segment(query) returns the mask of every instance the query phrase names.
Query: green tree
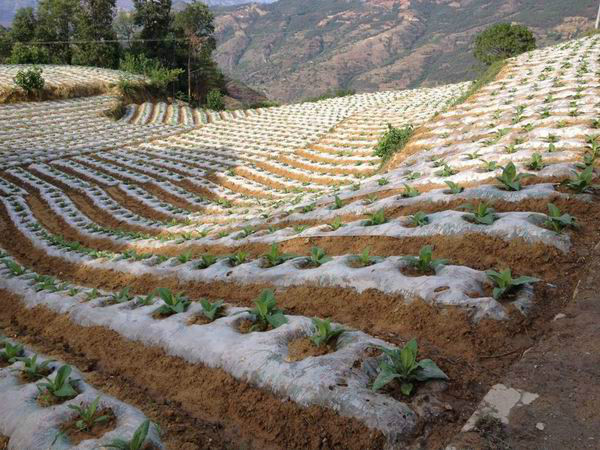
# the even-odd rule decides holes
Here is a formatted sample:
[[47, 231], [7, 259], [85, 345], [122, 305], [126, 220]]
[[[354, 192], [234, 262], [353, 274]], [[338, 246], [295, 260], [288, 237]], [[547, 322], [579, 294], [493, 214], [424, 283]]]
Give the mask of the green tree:
[[48, 64], [50, 61], [50, 54], [47, 48], [42, 46], [27, 44], [28, 43], [15, 42], [12, 46], [11, 52], [7, 62], [10, 64]]
[[536, 40], [534, 36], [528, 28], [522, 25], [506, 23], [500, 23], [489, 27], [481, 33], [477, 35], [475, 42], [474, 57], [488, 66], [497, 61], [518, 55], [536, 48]]
[[51, 44], [50, 50], [51, 62], [58, 64], [70, 64], [72, 55], [70, 42], [76, 30], [77, 23], [76, 20], [79, 14], [79, 0], [40, 0], [38, 5], [37, 14], [37, 26], [35, 36], [36, 41], [49, 42], [61, 42], [56, 44]]
[[192, 98], [192, 66], [195, 62], [196, 65], [205, 66], [208, 60], [210, 60], [212, 52], [216, 47], [216, 41], [213, 35], [215, 30], [213, 22], [214, 17], [208, 8], [206, 4], [194, 0], [181, 11], [175, 14], [174, 21], [174, 29], [177, 37], [186, 39], [187, 46], [187, 86], [188, 98]]
[[115, 41], [117, 37], [112, 27], [113, 20], [115, 13], [116, 0], [80, 0], [80, 6], [77, 11], [76, 24], [76, 30], [74, 36], [76, 42], [73, 46], [72, 59], [73, 64], [114, 68], [118, 66], [120, 47]]
[[29, 7], [25, 8], [19, 8], [16, 12], [15, 16], [11, 25], [10, 34], [13, 42], [20, 42], [24, 43], [32, 41], [34, 39], [37, 26], [37, 20], [33, 8]]
[[172, 51], [172, 46], [166, 41], [171, 37], [170, 33], [171, 27], [171, 0], [132, 0], [135, 8], [134, 17], [134, 24], [142, 28], [137, 38], [145, 41], [133, 47], [152, 58], [157, 58], [163, 62], [169, 59], [169, 52]]

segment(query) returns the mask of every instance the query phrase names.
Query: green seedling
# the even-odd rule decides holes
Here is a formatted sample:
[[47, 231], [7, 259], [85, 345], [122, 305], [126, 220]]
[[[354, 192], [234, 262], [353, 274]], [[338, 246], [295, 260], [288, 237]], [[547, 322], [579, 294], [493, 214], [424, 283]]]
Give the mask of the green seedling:
[[149, 432], [150, 420], [145, 420], [136, 430], [133, 435], [131, 439], [127, 441], [119, 438], [112, 441], [108, 444], [104, 444], [107, 448], [111, 448], [119, 450], [142, 450], [144, 444], [146, 440], [147, 436]]
[[224, 302], [221, 300], [215, 301], [217, 302], [212, 303], [205, 299], [203, 299], [200, 301], [202, 308], [202, 313], [205, 318], [212, 322], [218, 318], [223, 316], [225, 307], [224, 306]]
[[344, 205], [344, 204], [340, 197], [336, 195], [334, 198], [334, 205], [333, 203], [332, 209], [341, 209]]
[[544, 168], [545, 167], [545, 163], [543, 161], [542, 155], [538, 153], [534, 153], [531, 158], [527, 165], [527, 169], [538, 171]]
[[341, 217], [336, 217], [333, 221], [332, 223], [328, 224], [328, 225], [332, 231], [335, 231], [344, 226], [343, 221], [342, 223]]
[[198, 269], [205, 269], [215, 264], [218, 260], [217, 256], [209, 254], [205, 254], [200, 257], [200, 259], [196, 267]]
[[181, 293], [177, 294], [173, 293], [169, 289], [165, 288], [158, 288], [156, 292], [159, 297], [161, 298], [164, 303], [162, 306], [157, 309], [157, 313], [161, 315], [170, 315], [185, 312], [190, 305], [190, 301], [186, 298]]
[[192, 260], [192, 253], [191, 251], [187, 251], [182, 253], [177, 256], [177, 260], [180, 264], [184, 264], [187, 263]]
[[404, 191], [401, 193], [401, 197], [406, 198], [411, 198], [416, 197], [420, 195], [420, 193], [418, 189], [405, 183], [404, 186]]
[[66, 405], [71, 409], [77, 412], [79, 418], [75, 421], [74, 425], [77, 430], [81, 432], [90, 432], [95, 425], [108, 422], [112, 416], [108, 414], [103, 415], [99, 415], [98, 405], [101, 397], [97, 396], [95, 400], [85, 407], [81, 405]]
[[113, 303], [124, 303], [129, 301], [133, 299], [134, 297], [130, 292], [130, 287], [125, 287], [122, 289], [117, 293], [111, 294], [110, 298], [110, 302]]
[[401, 259], [406, 262], [411, 266], [415, 268], [420, 272], [425, 273], [431, 272], [435, 272], [438, 268], [448, 264], [449, 261], [445, 259], [433, 259], [433, 250], [431, 246], [427, 245], [422, 247], [420, 251], [419, 256], [405, 256]]
[[283, 253], [279, 250], [279, 246], [274, 242], [271, 246], [270, 251], [262, 256], [263, 257], [267, 267], [274, 267], [283, 263], [291, 259], [296, 257], [295, 255]]
[[75, 381], [70, 379], [70, 375], [72, 371], [71, 365], [62, 365], [57, 371], [55, 377], [51, 380], [47, 377], [44, 378], [45, 382], [38, 383], [37, 387], [41, 395], [49, 394], [56, 398], [63, 399], [67, 399], [75, 397], [78, 394], [73, 385]]
[[310, 337], [310, 341], [317, 347], [325, 346], [336, 339], [347, 330], [340, 327], [333, 329], [331, 325], [331, 320], [329, 319], [322, 320], [317, 318], [313, 318], [312, 321], [315, 328], [315, 333]]
[[478, 224], [485, 225], [490, 225], [494, 223], [499, 217], [495, 214], [495, 210], [491, 206], [484, 202], [480, 202], [477, 206], [471, 204], [467, 204], [460, 206], [460, 209], [464, 209], [472, 212], [467, 216], [467, 219]]
[[227, 257], [227, 259], [231, 265], [235, 267], [244, 263], [247, 262], [248, 254], [247, 252], [239, 251], [234, 254]]
[[22, 275], [26, 273], [26, 269], [15, 262], [11, 260], [7, 259], [2, 261], [4, 264], [10, 272], [11, 276], [15, 276], [17, 277]]
[[438, 171], [435, 172], [436, 175], [442, 177], [447, 177], [455, 175], [455, 174], [459, 172], [453, 169], [449, 166], [450, 165], [444, 164], [442, 169]]
[[445, 183], [449, 188], [448, 192], [447, 190], [446, 192], [454, 195], [462, 193], [464, 191], [464, 187], [463, 187], [458, 184], [451, 181], [445, 181]]
[[332, 260], [332, 258], [326, 255], [325, 251], [319, 247], [313, 246], [311, 249], [311, 253], [308, 259], [309, 265], [314, 267], [318, 267]]
[[418, 350], [417, 340], [413, 339], [406, 344], [402, 349], [391, 349], [383, 347], [377, 347], [384, 353], [384, 357], [379, 364], [379, 373], [373, 384], [372, 388], [375, 392], [394, 380], [400, 381], [400, 388], [403, 395], [408, 396], [413, 392], [415, 383], [435, 379], [447, 380], [448, 376], [430, 359], [424, 359], [417, 362]]
[[354, 257], [362, 267], [366, 267], [374, 264], [378, 261], [377, 260], [376, 258], [371, 256], [370, 253], [370, 249], [371, 248], [367, 247], [358, 255]]
[[20, 344], [12, 344], [6, 340], [3, 344], [3, 349], [0, 353], [0, 359], [10, 364], [12, 364], [18, 360], [22, 356], [24, 352], [24, 347]]
[[387, 220], [385, 217], [385, 213], [384, 209], [381, 209], [376, 212], [372, 214], [368, 214], [369, 219], [364, 222], [364, 226], [374, 226], [381, 225], [387, 222]]
[[511, 191], [520, 191], [522, 188], [521, 180], [532, 175], [523, 173], [517, 173], [517, 170], [514, 164], [511, 161], [503, 170], [501, 176], [495, 178], [503, 184], [505, 188]]
[[269, 327], [276, 328], [287, 323], [287, 319], [283, 314], [283, 312], [276, 307], [276, 300], [272, 290], [267, 289], [263, 291], [259, 297], [255, 301], [255, 308], [247, 311], [254, 316], [255, 322], [250, 331], [266, 331]]
[[37, 360], [38, 356], [39, 355], [35, 354], [30, 357], [17, 357], [16, 359], [24, 364], [20, 370], [24, 377], [29, 380], [36, 381], [46, 376], [51, 370], [49, 366], [55, 360], [46, 360], [40, 363], [39, 364]]
[[544, 222], [544, 226], [548, 227], [557, 233], [561, 233], [565, 228], [569, 227], [573, 228], [577, 227], [576, 218], [567, 213], [562, 214], [560, 210], [555, 204], [549, 203], [547, 206], [549, 211], [548, 215], [548, 219]]
[[493, 295], [494, 299], [498, 300], [523, 285], [534, 283], [540, 281], [538, 278], [523, 276], [513, 279], [511, 269], [506, 269], [499, 272], [492, 270], [485, 271], [487, 276], [494, 284]]
[[488, 161], [481, 159], [481, 160], [483, 164], [483, 169], [487, 172], [492, 172], [498, 169], [499, 167], [497, 161]]
[[568, 180], [562, 183], [569, 188], [579, 194], [586, 192], [592, 185], [592, 182], [594, 178], [593, 166], [589, 166], [584, 170], [580, 172], [576, 172], [574, 176]]
[[417, 212], [413, 215], [409, 217], [410, 221], [413, 226], [419, 227], [427, 225], [430, 223], [430, 220], [426, 213], [420, 211], [418, 212]]

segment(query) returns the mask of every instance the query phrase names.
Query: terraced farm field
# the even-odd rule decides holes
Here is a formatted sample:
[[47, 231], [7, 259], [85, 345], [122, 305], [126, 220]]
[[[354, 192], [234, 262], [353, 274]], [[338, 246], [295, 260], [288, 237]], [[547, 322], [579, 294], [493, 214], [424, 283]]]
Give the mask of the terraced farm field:
[[[501, 384], [528, 351], [535, 351], [576, 292], [599, 235], [600, 206], [594, 184], [600, 147], [599, 80], [600, 37], [592, 37], [528, 53], [509, 61], [499, 77], [462, 104], [451, 106], [469, 84], [406, 91], [374, 93], [274, 108], [219, 113], [163, 104], [131, 106], [120, 121], [112, 122], [101, 113], [118, 100], [110, 96], [0, 106], [0, 244], [3, 267], [0, 271], [0, 331], [10, 338], [0, 356], [0, 391], [9, 401], [0, 403], [0, 442], [10, 449], [59, 448], [97, 448], [120, 436], [127, 440], [148, 421], [148, 448], [372, 449], [437, 448], [475, 438], [498, 444], [499, 436], [482, 433], [482, 419], [505, 422], [512, 406], [532, 405], [542, 393]], [[55, 359], [40, 376], [72, 369], [67, 395], [57, 395], [48, 385], [38, 389], [23, 367], [34, 351]], [[372, 151], [389, 123], [397, 127], [412, 124], [416, 130], [408, 145], [384, 167]], [[104, 425], [77, 433], [69, 424], [78, 414], [67, 405], [88, 405], [99, 396], [100, 409], [111, 416]], [[420, 365], [412, 367], [413, 380], [394, 381], [390, 366], [416, 364], [413, 338], [418, 344]], [[493, 403], [499, 391], [517, 395], [507, 412]], [[326, 335], [327, 324], [312, 318], [331, 319], [336, 333]]]

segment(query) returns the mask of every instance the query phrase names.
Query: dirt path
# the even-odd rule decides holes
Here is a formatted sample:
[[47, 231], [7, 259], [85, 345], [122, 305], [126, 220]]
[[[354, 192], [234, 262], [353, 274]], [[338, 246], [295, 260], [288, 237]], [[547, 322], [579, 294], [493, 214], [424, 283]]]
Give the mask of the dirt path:
[[[600, 241], [593, 252], [572, 299], [567, 306], [551, 323], [549, 332], [540, 343], [524, 354], [523, 358], [514, 365], [503, 382], [505, 386], [538, 395], [530, 404], [513, 407], [505, 418], [509, 422], [502, 427], [496, 426], [492, 430], [464, 433], [454, 438], [454, 448], [487, 448], [495, 450], [562, 450], [566, 449], [593, 450], [600, 448], [600, 248]], [[509, 393], [503, 399], [508, 400]]]

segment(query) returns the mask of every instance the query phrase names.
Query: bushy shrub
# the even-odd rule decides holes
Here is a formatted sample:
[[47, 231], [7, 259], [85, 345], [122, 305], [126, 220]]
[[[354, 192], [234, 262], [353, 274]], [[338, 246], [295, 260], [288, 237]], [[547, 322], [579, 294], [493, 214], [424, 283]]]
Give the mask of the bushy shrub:
[[536, 40], [534, 36], [528, 28], [522, 25], [506, 23], [500, 23], [489, 27], [476, 37], [475, 42], [474, 56], [480, 61], [488, 66], [497, 61], [512, 57], [536, 48]]
[[27, 69], [19, 70], [14, 78], [15, 84], [24, 90], [29, 94], [40, 91], [45, 86], [45, 82], [42, 76], [43, 70], [36, 66]]
[[158, 89], [165, 89], [171, 83], [177, 80], [180, 75], [185, 71], [182, 69], [171, 69], [164, 66], [156, 59], [149, 58], [142, 54], [136, 55], [129, 53], [121, 60], [119, 68], [123, 71], [135, 74], [143, 75], [149, 79], [149, 84]]
[[393, 155], [404, 147], [414, 132], [414, 129], [412, 125], [407, 125], [402, 128], [396, 128], [389, 124], [388, 125], [388, 129], [384, 134], [377, 144], [374, 154], [379, 157], [384, 161], [389, 160]]
[[10, 64], [48, 64], [50, 61], [50, 56], [47, 48], [34, 45], [25, 44], [17, 41], [13, 46], [7, 62]]
[[213, 89], [208, 92], [207, 97], [206, 105], [208, 109], [217, 111], [221, 111], [225, 109], [225, 107], [223, 95], [219, 89]]

